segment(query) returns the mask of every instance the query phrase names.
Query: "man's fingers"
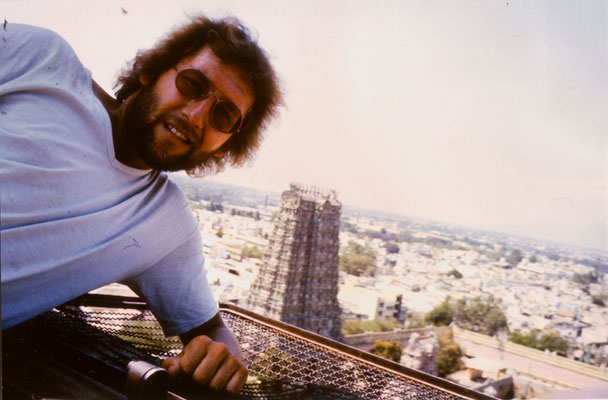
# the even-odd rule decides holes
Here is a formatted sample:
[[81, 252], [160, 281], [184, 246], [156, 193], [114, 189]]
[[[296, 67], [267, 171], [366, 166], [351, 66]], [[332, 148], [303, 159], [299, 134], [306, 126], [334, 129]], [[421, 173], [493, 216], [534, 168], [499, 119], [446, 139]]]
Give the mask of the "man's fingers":
[[211, 382], [221, 366], [229, 356], [233, 357], [226, 346], [222, 343], [216, 342], [210, 345], [206, 354], [194, 372], [192, 376], [193, 381], [206, 386]]
[[163, 360], [161, 366], [161, 367], [167, 370], [171, 379], [176, 378], [180, 375], [181, 371], [180, 364], [181, 355], [179, 355]]
[[185, 347], [180, 355], [162, 361], [162, 367], [167, 369], [171, 378], [181, 375], [190, 377], [193, 382], [219, 392], [223, 390], [236, 395], [246, 383], [248, 371], [226, 345], [220, 342], [215, 342], [205, 336], [200, 336], [195, 338]]
[[219, 391], [223, 390], [231, 378], [236, 372], [240, 366], [239, 361], [233, 356], [231, 355], [225, 359], [216, 372], [209, 385], [212, 390]]
[[192, 376], [201, 362], [206, 357], [210, 344], [214, 343], [207, 336], [198, 336], [191, 341], [184, 349], [182, 352], [180, 362], [180, 367], [183, 373], [187, 376]]
[[238, 366], [236, 372], [235, 371], [228, 383], [225, 387], [225, 391], [232, 394], [237, 394], [242, 388], [245, 384], [247, 380], [248, 374], [248, 370], [244, 366], [237, 362]]

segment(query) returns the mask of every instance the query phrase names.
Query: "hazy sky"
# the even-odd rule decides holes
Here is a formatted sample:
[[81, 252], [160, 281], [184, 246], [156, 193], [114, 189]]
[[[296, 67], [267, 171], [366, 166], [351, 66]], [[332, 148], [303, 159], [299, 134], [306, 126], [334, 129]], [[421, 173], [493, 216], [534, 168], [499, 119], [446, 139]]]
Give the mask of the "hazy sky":
[[608, 1], [595, 1], [399, 1], [267, 1], [245, 0], [223, 1], [44, 1], [2, 0], [0, 17], [12, 22], [26, 22], [52, 28], [68, 40], [98, 82], [110, 92], [115, 72], [132, 58], [138, 48], [149, 46], [164, 32], [184, 20], [184, 12], [205, 12], [213, 16], [235, 15], [256, 32], [262, 45], [267, 49], [284, 83], [287, 106], [270, 130], [255, 163], [212, 179], [281, 192], [292, 180], [337, 190], [343, 203], [397, 212], [402, 214], [608, 250]]

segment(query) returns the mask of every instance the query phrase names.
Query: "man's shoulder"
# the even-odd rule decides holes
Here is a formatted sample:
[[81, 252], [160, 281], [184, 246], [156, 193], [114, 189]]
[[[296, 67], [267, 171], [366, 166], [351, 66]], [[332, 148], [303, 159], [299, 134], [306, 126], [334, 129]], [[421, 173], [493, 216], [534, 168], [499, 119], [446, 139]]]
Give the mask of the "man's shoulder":
[[0, 77], [0, 83], [13, 79], [29, 71], [38, 70], [41, 66], [49, 64], [60, 66], [78, 59], [69, 43], [58, 34], [48, 29], [35, 26], [13, 23], [7, 23], [5, 29], [0, 27], [0, 62], [2, 70], [2, 77]]
[[69, 46], [66, 40], [57, 33], [49, 29], [42, 27], [17, 23], [6, 23], [2, 31], [3, 40], [7, 45], [11, 45], [11, 41], [19, 43], [27, 43], [28, 46], [33, 47], [43, 47], [52, 43]]

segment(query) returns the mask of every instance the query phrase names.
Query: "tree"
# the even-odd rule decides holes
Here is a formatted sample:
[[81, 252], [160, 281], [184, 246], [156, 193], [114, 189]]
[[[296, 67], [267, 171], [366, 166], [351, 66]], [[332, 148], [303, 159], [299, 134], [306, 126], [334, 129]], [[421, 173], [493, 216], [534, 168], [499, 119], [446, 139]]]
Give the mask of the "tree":
[[405, 242], [410, 243], [414, 241], [414, 238], [410, 232], [406, 231], [402, 231], [395, 236], [395, 241], [400, 242]]
[[220, 228], [215, 234], [217, 237], [222, 238], [224, 234], [223, 230]]
[[556, 352], [561, 355], [566, 356], [567, 351], [569, 347], [569, 342], [561, 337], [557, 332], [553, 331], [544, 332], [537, 342], [538, 349], [543, 350], [548, 350], [554, 352]]
[[402, 353], [400, 342], [396, 341], [376, 341], [374, 347], [370, 351], [371, 353], [382, 357], [387, 359], [398, 363], [400, 361]]
[[573, 277], [573, 281], [582, 285], [587, 285], [591, 283], [597, 283], [598, 279], [598, 277], [597, 273], [591, 272], [584, 274], [579, 273], [575, 273]]
[[387, 253], [392, 254], [396, 254], [400, 252], [400, 248], [398, 244], [394, 242], [387, 242], [385, 246]]
[[601, 307], [605, 307], [606, 305], [606, 300], [608, 300], [608, 296], [604, 294], [600, 294], [602, 295], [592, 295], [592, 303]]
[[457, 279], [461, 279], [463, 277], [462, 273], [455, 269], [453, 269], [446, 275], [455, 277]]
[[340, 227], [341, 230], [350, 232], [356, 234], [360, 233], [359, 232], [359, 229], [353, 224], [348, 221], [342, 221]]
[[536, 348], [536, 335], [531, 332], [525, 334], [519, 330], [515, 330], [509, 334], [509, 341], [518, 344], [530, 347]]
[[218, 211], [223, 212], [223, 205], [220, 203], [216, 203], [212, 200], [207, 206], [207, 208], [208, 210], [213, 212]]
[[509, 336], [509, 341], [529, 347], [535, 348], [539, 350], [548, 350], [565, 356], [569, 346], [568, 340], [562, 338], [556, 331], [548, 331], [541, 333], [538, 329], [533, 329], [525, 333], [519, 330], [513, 331]]
[[447, 326], [453, 321], [454, 317], [454, 313], [453, 309], [451, 305], [448, 301], [444, 301], [436, 306], [430, 311], [426, 314], [425, 319], [426, 322], [430, 322], [436, 326]]
[[271, 222], [274, 222], [279, 216], [279, 211], [276, 210], [272, 212], [271, 217]]
[[342, 323], [342, 334], [346, 336], [346, 335], [350, 335], [363, 333], [368, 332], [382, 332], [391, 331], [395, 329], [395, 324], [391, 321], [383, 319], [375, 319], [373, 320], [347, 320]]
[[492, 296], [485, 298], [478, 296], [472, 299], [462, 299], [458, 300], [454, 308], [454, 320], [460, 327], [488, 335], [493, 336], [499, 331], [507, 328], [507, 319], [503, 312], [499, 306], [499, 301]]
[[451, 373], [459, 370], [463, 368], [463, 364], [461, 359], [465, 354], [461, 347], [457, 344], [453, 342], [453, 331], [449, 328], [444, 327], [436, 329], [436, 333], [439, 347], [437, 354], [437, 369], [439, 377], [444, 377]]
[[376, 252], [368, 245], [363, 246], [351, 240], [348, 244], [342, 251], [340, 256], [339, 267], [340, 270], [352, 275], [359, 276], [374, 276], [376, 268]]
[[507, 263], [513, 267], [517, 266], [522, 260], [523, 256], [521, 251], [517, 249], [511, 251], [509, 255], [507, 255], [506, 260]]
[[260, 260], [262, 259], [264, 255], [263, 251], [258, 248], [257, 246], [249, 247], [245, 245], [244, 245], [241, 252], [241, 260], [248, 258], [256, 258]]

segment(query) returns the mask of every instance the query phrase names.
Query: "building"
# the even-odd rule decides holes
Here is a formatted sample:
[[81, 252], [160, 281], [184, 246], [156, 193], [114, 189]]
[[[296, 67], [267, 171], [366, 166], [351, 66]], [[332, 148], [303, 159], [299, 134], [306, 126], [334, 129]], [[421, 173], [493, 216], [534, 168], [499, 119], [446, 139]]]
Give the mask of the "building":
[[338, 287], [339, 231], [341, 204], [336, 198], [336, 193], [292, 183], [290, 189], [283, 193], [281, 207], [258, 275], [252, 284], [244, 306], [253, 311], [334, 339], [341, 339], [340, 307], [337, 298]]
[[464, 361], [466, 370], [462, 370], [448, 375], [448, 379], [483, 393], [502, 399], [506, 399], [513, 398], [514, 390], [513, 381], [513, 377], [507, 372], [507, 368], [498, 361], [481, 357], [467, 358]]
[[388, 285], [382, 285], [381, 287], [369, 286], [358, 284], [350, 277], [346, 277], [345, 282], [340, 288], [338, 298], [343, 309], [343, 313], [347, 315], [347, 318], [360, 319], [386, 319], [395, 321], [402, 325], [406, 322], [408, 308], [405, 306], [402, 293], [398, 290], [391, 290]]

